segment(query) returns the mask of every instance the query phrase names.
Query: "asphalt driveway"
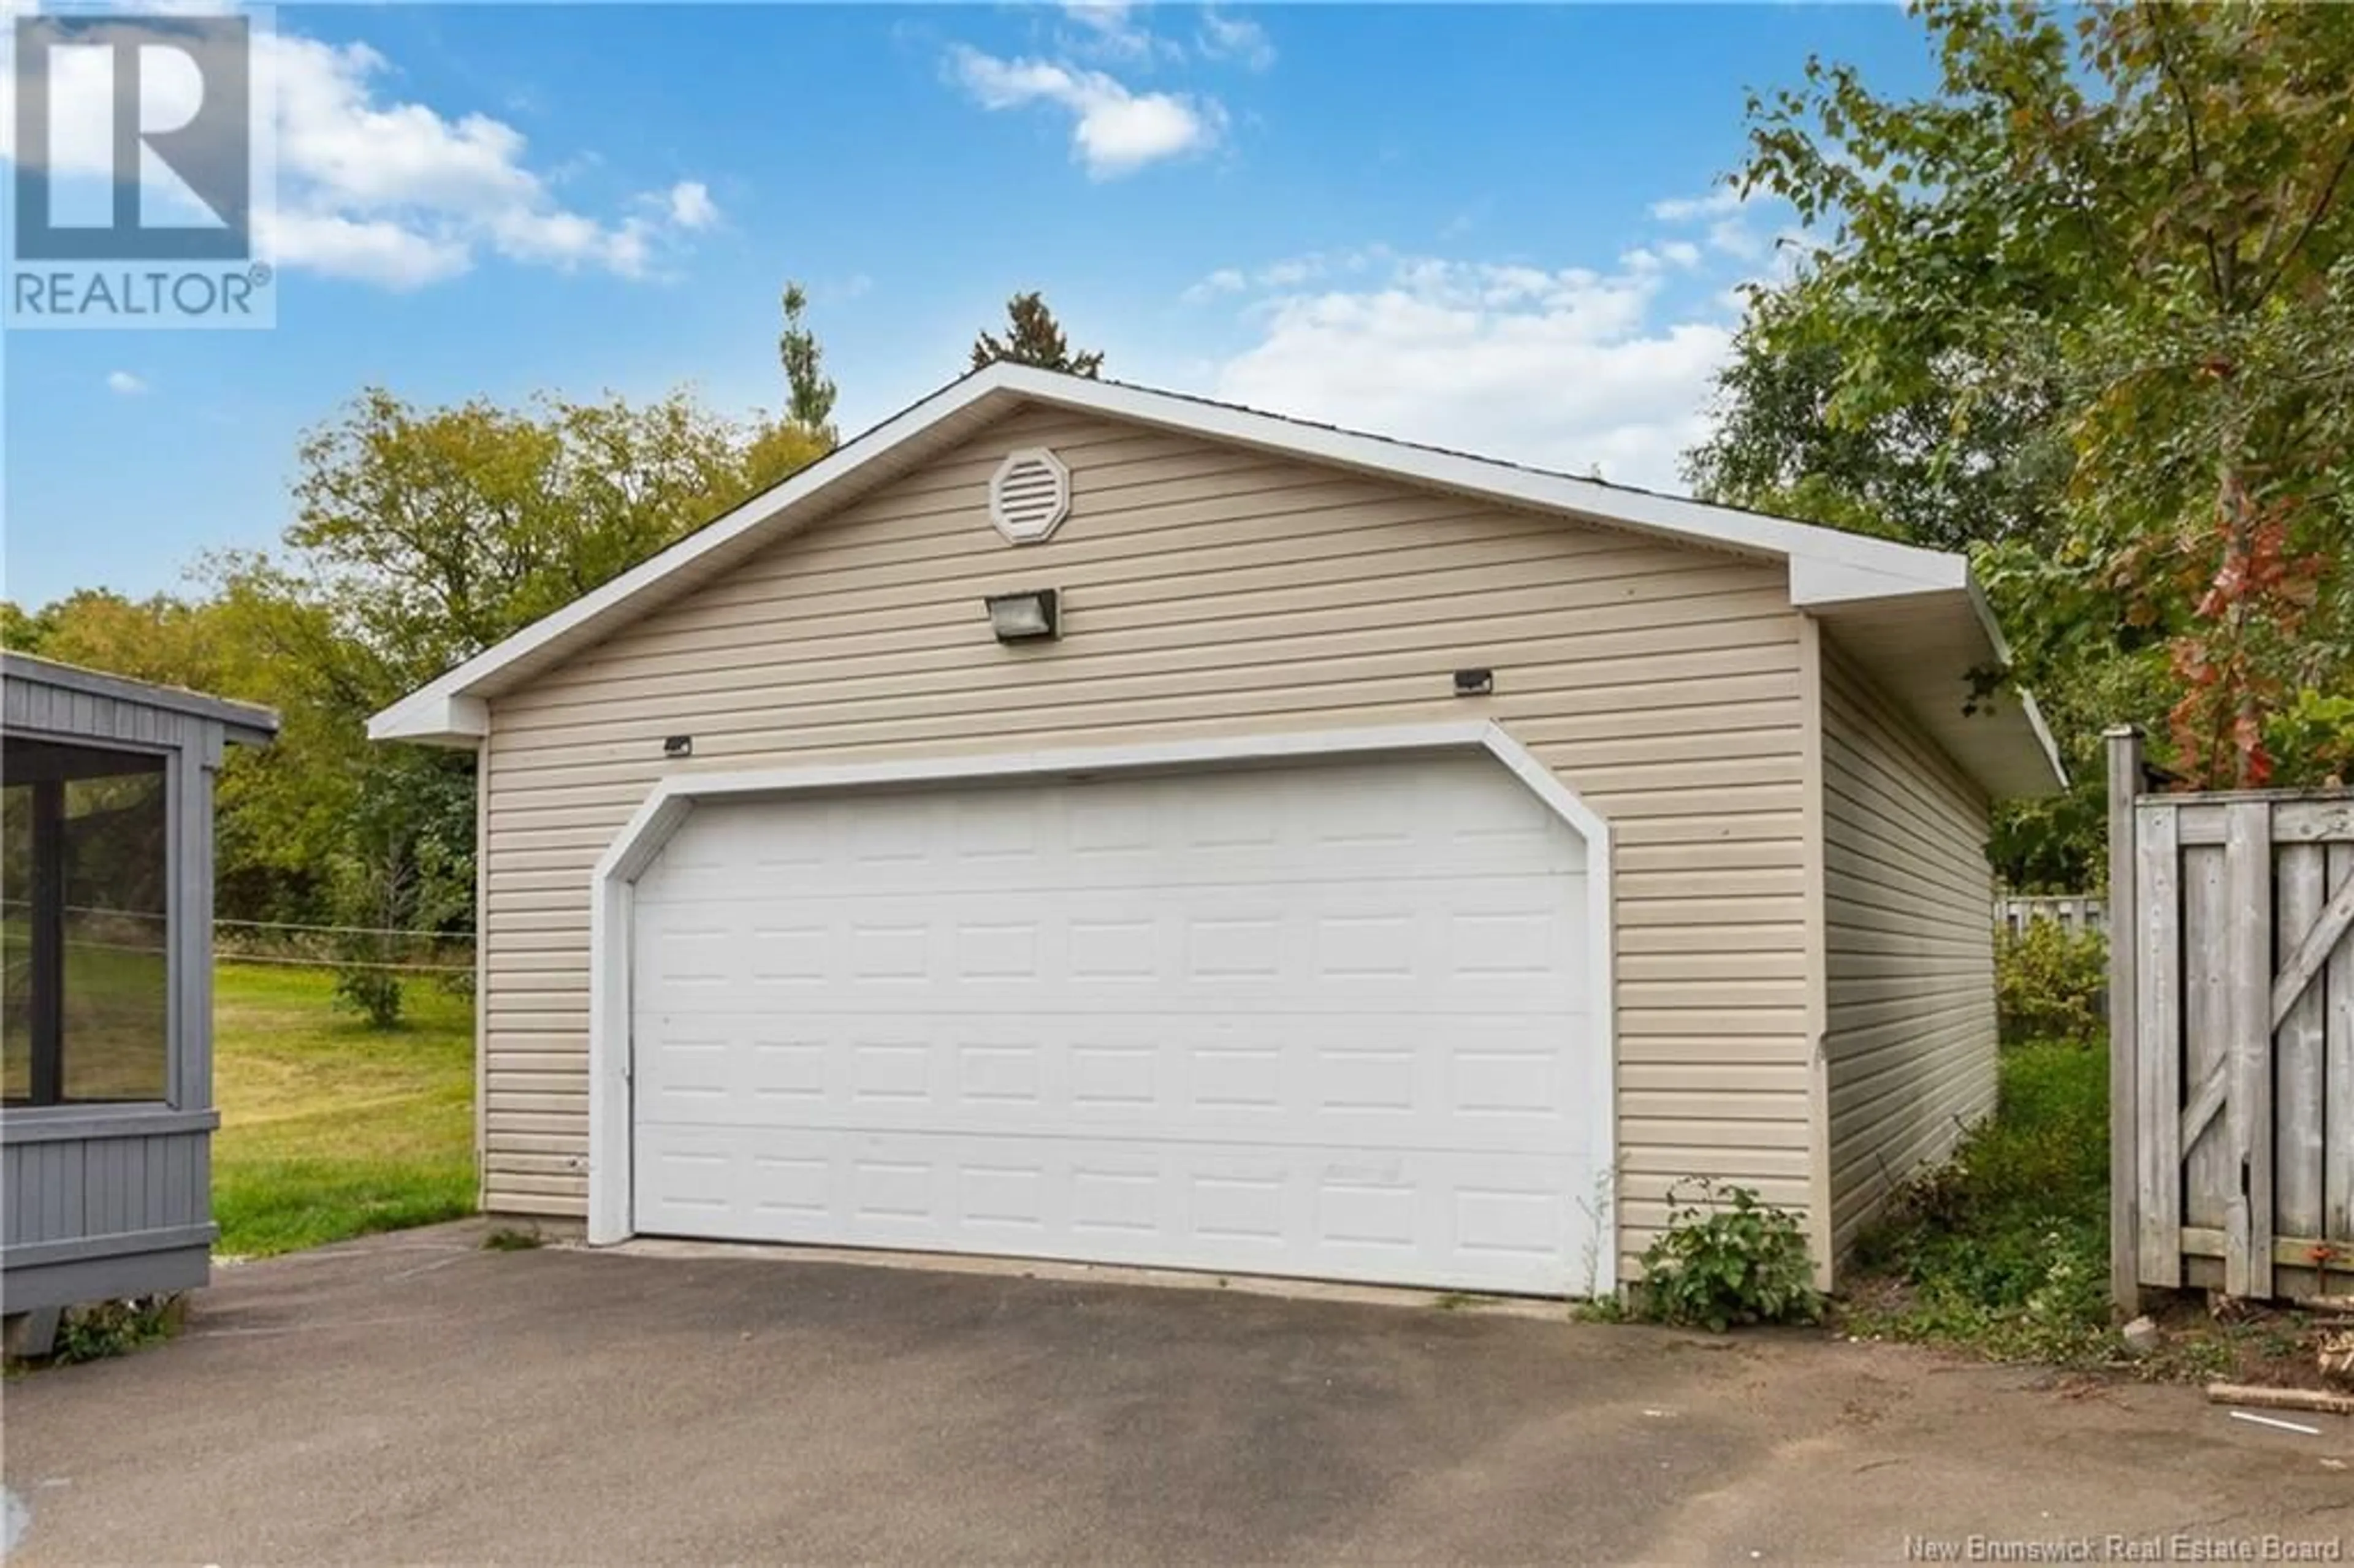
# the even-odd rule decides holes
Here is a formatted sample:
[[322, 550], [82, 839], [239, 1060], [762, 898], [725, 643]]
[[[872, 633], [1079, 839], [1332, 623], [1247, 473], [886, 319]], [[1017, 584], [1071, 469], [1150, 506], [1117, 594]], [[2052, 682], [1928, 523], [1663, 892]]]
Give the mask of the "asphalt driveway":
[[33, 1374], [5, 1390], [5, 1484], [23, 1507], [20, 1562], [1890, 1562], [1978, 1537], [2043, 1542], [2131, 1535], [2354, 1542], [2354, 1434], [2332, 1417], [2318, 1439], [2237, 1425], [2183, 1390], [2052, 1391], [2020, 1374], [1810, 1336], [1709, 1338], [1459, 1309], [796, 1260], [478, 1250], [474, 1228], [456, 1225], [221, 1270], [178, 1341], [122, 1361]]

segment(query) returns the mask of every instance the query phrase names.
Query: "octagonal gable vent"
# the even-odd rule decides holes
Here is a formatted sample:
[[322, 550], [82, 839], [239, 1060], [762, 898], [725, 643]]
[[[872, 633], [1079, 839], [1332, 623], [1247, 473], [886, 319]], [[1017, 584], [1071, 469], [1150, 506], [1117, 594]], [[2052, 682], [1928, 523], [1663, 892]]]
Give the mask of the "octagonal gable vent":
[[991, 522], [1005, 537], [1015, 544], [1035, 543], [1047, 538], [1068, 514], [1070, 483], [1066, 468], [1052, 451], [1042, 448], [1013, 450], [1004, 460], [991, 481], [989, 500]]

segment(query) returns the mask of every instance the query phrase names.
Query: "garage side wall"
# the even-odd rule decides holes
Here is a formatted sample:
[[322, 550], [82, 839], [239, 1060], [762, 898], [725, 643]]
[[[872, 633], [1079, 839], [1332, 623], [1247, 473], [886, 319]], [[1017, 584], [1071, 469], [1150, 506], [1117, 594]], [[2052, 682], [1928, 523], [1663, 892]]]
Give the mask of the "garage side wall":
[[1961, 1125], [1993, 1109], [1997, 1077], [1991, 874], [1984, 852], [1988, 828], [1988, 802], [1953, 764], [1826, 641], [1823, 664], [1823, 715], [1828, 1062], [1834, 1256], [1842, 1254], [1898, 1181], [1951, 1152]]
[[[1351, 476], [1297, 461], [1062, 412], [1026, 411], [493, 702], [486, 758], [484, 1187], [491, 1209], [575, 1216], [586, 1207], [588, 880], [595, 859], [663, 773], [1157, 740], [1215, 734], [1495, 718], [1615, 826], [1621, 1240], [1639, 1252], [1676, 1177], [1714, 1173], [1803, 1207], [1809, 1174], [1802, 736], [1798, 625], [1781, 567]], [[1048, 543], [1012, 547], [989, 524], [984, 486], [1009, 450], [1049, 446], [1072, 471], [1072, 512]], [[1001, 648], [989, 633], [982, 595], [1051, 585], [1063, 591], [1064, 641], [1045, 647]], [[1493, 697], [1454, 698], [1450, 672], [1472, 664], [1495, 669]], [[664, 736], [692, 735], [692, 760], [664, 762]]]

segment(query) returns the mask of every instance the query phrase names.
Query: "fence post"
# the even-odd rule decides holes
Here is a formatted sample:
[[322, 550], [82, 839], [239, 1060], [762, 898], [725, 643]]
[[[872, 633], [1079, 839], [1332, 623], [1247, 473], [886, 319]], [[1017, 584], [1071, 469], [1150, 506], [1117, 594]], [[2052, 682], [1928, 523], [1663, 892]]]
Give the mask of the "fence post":
[[2137, 1247], [2140, 1227], [2137, 1033], [2137, 956], [2140, 923], [2137, 901], [2135, 802], [2145, 783], [2143, 731], [2128, 724], [2105, 731], [2107, 775], [2109, 869], [2107, 901], [2109, 961], [2111, 1256], [2113, 1305], [2128, 1319], [2142, 1309]]

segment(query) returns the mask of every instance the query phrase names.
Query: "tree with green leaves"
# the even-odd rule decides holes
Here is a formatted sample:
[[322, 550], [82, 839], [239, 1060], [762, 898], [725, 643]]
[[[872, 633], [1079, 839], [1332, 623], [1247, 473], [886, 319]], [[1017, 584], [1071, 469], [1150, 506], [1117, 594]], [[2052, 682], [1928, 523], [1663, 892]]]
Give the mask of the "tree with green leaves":
[[997, 361], [1008, 361], [1089, 378], [1097, 378], [1104, 358], [1102, 352], [1073, 352], [1063, 330], [1038, 291], [1014, 293], [1008, 302], [1008, 332], [1002, 338], [984, 329], [977, 337], [970, 355], [971, 368], [979, 369]]
[[[650, 404], [545, 398], [517, 410], [482, 402], [424, 408], [369, 389], [305, 439], [297, 455], [296, 514], [281, 554], [220, 554], [203, 564], [200, 593], [132, 599], [100, 590], [80, 591], [30, 614], [10, 605], [0, 616], [5, 645], [105, 670], [267, 704], [282, 717], [275, 745], [231, 750], [219, 783], [218, 899], [222, 916], [428, 931], [469, 930], [473, 925], [473, 766], [462, 752], [369, 744], [366, 718], [411, 688], [606, 580], [824, 453], [832, 438], [792, 418], [747, 424], [717, 418], [682, 394]], [[401, 1010], [398, 971], [373, 967], [413, 949], [366, 944], [341, 977], [343, 996], [381, 1023]]]
[[52, 629], [52, 623], [46, 619], [47, 610], [28, 612], [12, 600], [0, 600], [0, 648], [16, 652], [37, 652]]
[[[480, 402], [423, 409], [371, 388], [302, 445], [289, 568], [249, 563], [236, 580], [252, 598], [256, 634], [319, 641], [305, 662], [322, 705], [336, 715], [338, 742], [364, 754], [344, 795], [344, 831], [326, 862], [338, 912], [349, 924], [432, 929], [472, 909], [472, 800], [470, 759], [413, 747], [367, 748], [360, 732], [368, 713], [593, 588], [825, 453], [832, 435], [794, 419], [748, 426], [715, 416], [682, 392], [650, 404], [544, 398], [521, 410]], [[380, 1021], [398, 1016], [398, 992], [376, 971], [355, 968], [345, 978], [351, 998]]]
[[812, 330], [806, 324], [807, 294], [799, 281], [788, 281], [781, 297], [783, 323], [777, 348], [789, 387], [787, 418], [801, 430], [822, 439], [829, 448], [836, 440], [832, 419], [837, 395], [836, 385], [823, 375], [822, 348]]
[[650, 404], [544, 398], [522, 410], [481, 402], [419, 409], [381, 389], [369, 389], [301, 444], [287, 544], [336, 614], [340, 627], [382, 660], [381, 686], [372, 698], [387, 701], [557, 609], [824, 453], [826, 440], [797, 425], [747, 427], [712, 414], [682, 392]]
[[1836, 265], [1826, 265], [1785, 291], [1758, 291], [1717, 379], [1712, 436], [1685, 457], [1685, 477], [1700, 495], [1942, 549], [1964, 550], [2009, 540], [2048, 541], [2054, 538], [2072, 459], [2054, 424], [2060, 389], [2013, 361], [1997, 371], [1949, 356], [1943, 374], [1909, 397], [1833, 417], [1832, 407], [1846, 371], [1841, 345], [1803, 330], [1806, 316], [1834, 308], [1818, 298], [1839, 285]]
[[2321, 6], [2126, 5], [2068, 12], [1934, 0], [1919, 8], [1942, 67], [1938, 90], [1919, 101], [1876, 93], [1853, 67], [1812, 60], [1801, 87], [1751, 100], [1751, 149], [1737, 183], [1788, 199], [1816, 235], [1791, 284], [1756, 299], [1728, 381], [1725, 431], [1695, 459], [1695, 476], [1731, 499], [1780, 500], [1828, 521], [1975, 548], [1991, 593], [2021, 631], [2022, 675], [2075, 685], [2083, 721], [2166, 715], [2173, 765], [2200, 783], [2239, 785], [2316, 778], [2354, 761], [2354, 729], [2337, 700], [2354, 682], [2354, 9]]

